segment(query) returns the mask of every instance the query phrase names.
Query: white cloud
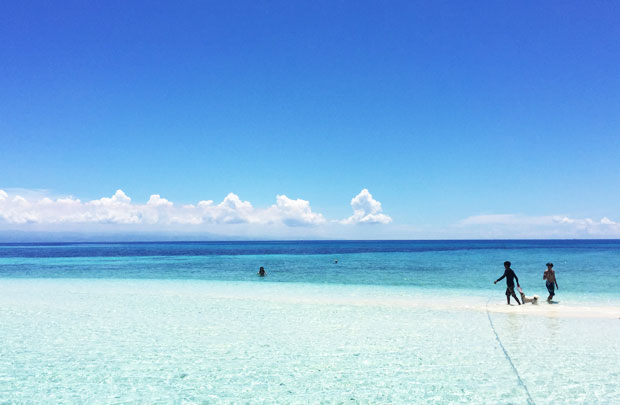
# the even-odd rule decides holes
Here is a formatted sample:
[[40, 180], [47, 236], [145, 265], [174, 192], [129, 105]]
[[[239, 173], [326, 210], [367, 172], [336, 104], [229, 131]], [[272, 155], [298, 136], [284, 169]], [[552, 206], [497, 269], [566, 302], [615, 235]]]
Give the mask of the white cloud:
[[616, 225], [616, 222], [609, 219], [610, 218], [604, 217], [603, 217], [600, 222], [601, 224], [606, 225]]
[[275, 205], [262, 209], [256, 209], [250, 202], [241, 200], [237, 194], [230, 193], [216, 206], [212, 200], [204, 200], [197, 203], [178, 206], [157, 194], [153, 194], [145, 204], [136, 204], [119, 188], [112, 197], [106, 197], [86, 202], [70, 197], [52, 199], [47, 197], [30, 200], [19, 195], [11, 196], [4, 190], [0, 190], [0, 222], [12, 224], [57, 224], [61, 223], [72, 224], [114, 224], [160, 226], [160, 225], [189, 224], [193, 225], [268, 224], [282, 225], [291, 227], [312, 226], [326, 222], [322, 214], [312, 212], [309, 201], [298, 199], [291, 199], [284, 195], [277, 195]]
[[254, 208], [250, 202], [241, 200], [237, 194], [229, 193], [220, 204], [213, 206], [210, 204], [199, 204], [203, 211], [204, 219], [212, 223], [227, 224], [237, 224], [257, 222], [254, 217]]
[[274, 204], [264, 207], [256, 207], [231, 192], [218, 204], [212, 200], [202, 200], [193, 204], [182, 204], [174, 203], [158, 194], [152, 194], [145, 203], [136, 203], [120, 189], [111, 196], [85, 202], [75, 197], [58, 197], [42, 190], [0, 189], [0, 229], [71, 231], [145, 231], [206, 232], [232, 236], [317, 238], [395, 238], [620, 238], [620, 221], [605, 216], [599, 220], [561, 215], [530, 216], [519, 214], [495, 214], [470, 216], [453, 225], [439, 226], [432, 224], [408, 228], [402, 224], [379, 227], [355, 227], [342, 225], [363, 224], [387, 224], [393, 220], [382, 211], [382, 206], [365, 188], [351, 200], [353, 215], [342, 220], [329, 221], [320, 213], [314, 212], [308, 200], [290, 198], [283, 194], [277, 195]]
[[276, 205], [272, 206], [270, 210], [274, 215], [275, 217], [279, 217], [284, 224], [290, 226], [309, 226], [318, 225], [326, 222], [326, 221], [322, 214], [312, 212], [309, 201], [298, 199], [294, 200], [289, 198], [285, 195], [278, 195], [276, 199]]
[[493, 215], [478, 215], [469, 217], [460, 221], [456, 226], [462, 231], [466, 229], [471, 237], [479, 236], [509, 238], [517, 238], [521, 237], [532, 238], [545, 238], [556, 237], [560, 238], [575, 237], [617, 237], [620, 233], [620, 224], [606, 217], [598, 221], [590, 218], [574, 218], [563, 215], [532, 216], [513, 214], [495, 214]]
[[461, 225], [544, 225], [567, 225], [586, 226], [615, 225], [617, 223], [604, 216], [599, 222], [590, 218], [571, 218], [567, 216], [556, 215], [546, 216], [531, 216], [511, 214], [499, 214], [497, 215], [484, 215], [472, 216], [460, 221]]
[[367, 189], [363, 189], [360, 193], [351, 200], [351, 206], [354, 212], [352, 216], [341, 221], [344, 224], [386, 224], [392, 221], [391, 217], [382, 213], [381, 203], [373, 198]]
[[[131, 199], [119, 188], [111, 198], [104, 197], [100, 199], [91, 201], [75, 207], [75, 212], [81, 211], [84, 214], [78, 219], [71, 217], [67, 217], [58, 222], [84, 222], [107, 223], [134, 224], [142, 223], [142, 213], [137, 205], [131, 204]], [[47, 222], [48, 218], [42, 218], [41, 222]]]
[[575, 220], [565, 216], [553, 216], [552, 219], [554, 222], [562, 224], [571, 224], [575, 223]]
[[164, 198], [161, 198], [159, 194], [153, 194], [155, 195], [151, 195], [147, 203], [147, 205], [158, 207], [156, 206], [166, 206], [170, 207], [174, 204], [168, 200]]
[[98, 200], [94, 200], [90, 202], [90, 204], [102, 206], [111, 206], [125, 204], [131, 204], [131, 199], [123, 191], [119, 189], [115, 193], [111, 198], [104, 197]]

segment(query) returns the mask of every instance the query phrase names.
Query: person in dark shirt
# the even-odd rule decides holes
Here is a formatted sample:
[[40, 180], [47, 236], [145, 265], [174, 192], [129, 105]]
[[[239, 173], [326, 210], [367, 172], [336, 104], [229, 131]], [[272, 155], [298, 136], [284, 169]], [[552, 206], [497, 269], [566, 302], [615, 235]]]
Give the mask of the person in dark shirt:
[[507, 286], [506, 292], [505, 292], [507, 300], [507, 304], [510, 305], [510, 296], [514, 297], [514, 298], [520, 306], [521, 304], [515, 293], [514, 288], [514, 283], [516, 279], [517, 287], [520, 287], [519, 283], [518, 278], [515, 273], [511, 268], [511, 262], [507, 260], [504, 264], [505, 270], [503, 275], [493, 283], [495, 284], [505, 278], [506, 278], [506, 282]]

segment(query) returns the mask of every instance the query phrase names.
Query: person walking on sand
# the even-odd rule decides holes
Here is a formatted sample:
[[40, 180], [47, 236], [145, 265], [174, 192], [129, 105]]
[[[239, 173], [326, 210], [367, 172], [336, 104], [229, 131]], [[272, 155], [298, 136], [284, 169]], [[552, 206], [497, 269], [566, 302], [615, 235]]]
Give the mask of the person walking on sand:
[[543, 276], [543, 280], [546, 280], [546, 287], [549, 293], [549, 297], [547, 299], [548, 302], [551, 302], [555, 294], [555, 288], [559, 289], [557, 282], [555, 273], [553, 269], [553, 263], [550, 262], [546, 264], [547, 268], [544, 272]]
[[505, 261], [504, 266], [505, 270], [503, 275], [493, 283], [495, 284], [505, 278], [506, 278], [506, 282], [507, 286], [505, 294], [507, 299], [507, 304], [510, 305], [510, 296], [514, 297], [514, 298], [520, 306], [522, 304], [517, 297], [514, 290], [514, 281], [516, 280], [518, 286], [520, 289], [518, 278], [515, 273], [511, 268], [511, 261]]

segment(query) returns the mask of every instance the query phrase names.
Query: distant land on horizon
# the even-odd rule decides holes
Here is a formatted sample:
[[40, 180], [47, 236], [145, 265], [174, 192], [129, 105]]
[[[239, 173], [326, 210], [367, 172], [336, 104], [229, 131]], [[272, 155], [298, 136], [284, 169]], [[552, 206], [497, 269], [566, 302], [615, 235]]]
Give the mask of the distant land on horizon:
[[93, 233], [67, 232], [42, 232], [20, 231], [0, 231], [0, 244], [28, 243], [131, 243], [186, 242], [281, 242], [344, 241], [358, 242], [373, 241], [457, 241], [539, 241], [576, 241], [580, 240], [589, 241], [615, 241], [620, 239], [608, 238], [453, 238], [439, 239], [435, 238], [421, 239], [359, 239], [301, 238], [267, 238], [235, 237], [203, 233], [178, 233], [174, 234], [166, 233]]

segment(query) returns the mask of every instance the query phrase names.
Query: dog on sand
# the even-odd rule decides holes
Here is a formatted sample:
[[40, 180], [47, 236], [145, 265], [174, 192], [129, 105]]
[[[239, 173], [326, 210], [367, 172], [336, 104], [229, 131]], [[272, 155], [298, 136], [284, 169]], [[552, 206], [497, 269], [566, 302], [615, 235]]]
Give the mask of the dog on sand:
[[538, 295], [534, 295], [530, 297], [526, 296], [523, 292], [521, 288], [519, 288], [519, 292], [521, 296], [523, 304], [527, 303], [531, 303], [535, 305], [539, 304], [538, 303], [539, 296]]

